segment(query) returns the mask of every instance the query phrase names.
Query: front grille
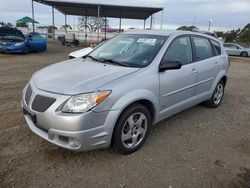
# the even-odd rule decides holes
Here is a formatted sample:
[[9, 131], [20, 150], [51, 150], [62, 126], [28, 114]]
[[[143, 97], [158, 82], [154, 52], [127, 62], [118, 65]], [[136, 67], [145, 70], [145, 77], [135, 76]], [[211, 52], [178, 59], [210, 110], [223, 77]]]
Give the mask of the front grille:
[[25, 96], [25, 101], [28, 106], [29, 104], [29, 103], [32, 93], [32, 89], [30, 85], [29, 85], [26, 91]]
[[38, 95], [36, 95], [35, 99], [33, 101], [32, 105], [32, 109], [38, 112], [45, 112], [56, 100], [56, 99], [44, 96]]

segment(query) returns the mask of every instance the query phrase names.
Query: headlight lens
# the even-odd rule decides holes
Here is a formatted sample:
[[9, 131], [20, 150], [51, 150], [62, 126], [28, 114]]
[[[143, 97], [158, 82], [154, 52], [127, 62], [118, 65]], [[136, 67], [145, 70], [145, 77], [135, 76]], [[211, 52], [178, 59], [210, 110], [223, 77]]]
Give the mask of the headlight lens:
[[23, 42], [21, 43], [16, 43], [15, 46], [20, 46], [24, 44]]
[[64, 105], [62, 109], [62, 112], [71, 113], [82, 113], [87, 111], [93, 108], [99, 104], [108, 97], [111, 92], [112, 91], [100, 91], [91, 93], [76, 95], [71, 97]]

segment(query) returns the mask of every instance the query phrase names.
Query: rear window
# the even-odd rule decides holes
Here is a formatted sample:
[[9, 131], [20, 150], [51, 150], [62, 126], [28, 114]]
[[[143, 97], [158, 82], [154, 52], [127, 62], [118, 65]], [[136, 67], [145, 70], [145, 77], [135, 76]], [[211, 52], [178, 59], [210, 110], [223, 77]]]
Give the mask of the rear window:
[[203, 60], [209, 58], [213, 56], [213, 52], [212, 47], [208, 39], [200, 37], [193, 37], [195, 51], [196, 53], [196, 60]]
[[215, 56], [221, 55], [221, 48], [220, 43], [213, 40], [210, 40], [214, 50], [215, 55], [214, 53]]

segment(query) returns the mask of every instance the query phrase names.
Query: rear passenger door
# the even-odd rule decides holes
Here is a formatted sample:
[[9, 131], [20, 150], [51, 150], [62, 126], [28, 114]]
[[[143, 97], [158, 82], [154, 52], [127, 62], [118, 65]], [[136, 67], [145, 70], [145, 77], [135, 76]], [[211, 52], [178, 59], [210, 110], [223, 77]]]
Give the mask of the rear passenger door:
[[[198, 79], [196, 91], [196, 95], [206, 98], [210, 91], [212, 87], [214, 81], [218, 73], [218, 71], [219, 61], [214, 48], [217, 48], [218, 52], [217, 53], [221, 53], [220, 51], [220, 44], [216, 44], [214, 40], [213, 43], [214, 43], [213, 45], [209, 38], [204, 37], [200, 36], [192, 36], [193, 50], [194, 50], [195, 58], [195, 66], [198, 73]], [[219, 45], [219, 46], [215, 47], [213, 46], [218, 45]]]

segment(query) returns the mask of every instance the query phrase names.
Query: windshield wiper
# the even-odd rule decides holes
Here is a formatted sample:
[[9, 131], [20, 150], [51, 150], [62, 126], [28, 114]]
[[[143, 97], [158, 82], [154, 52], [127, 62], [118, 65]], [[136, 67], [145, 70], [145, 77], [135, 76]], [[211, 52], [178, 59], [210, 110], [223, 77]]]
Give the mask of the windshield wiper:
[[103, 63], [108, 62], [108, 63], [117, 65], [121, 66], [130, 67], [130, 66], [124, 63], [115, 61], [111, 59], [103, 59], [94, 57], [90, 55], [88, 55], [84, 57], [88, 57], [95, 61], [102, 62]]
[[102, 62], [104, 62], [104, 60], [97, 58], [96, 58], [92, 56], [88, 55], [84, 57], [88, 57], [95, 61]]
[[130, 67], [130, 66], [124, 63], [115, 61], [111, 59], [100, 59], [103, 60], [105, 62], [106, 62], [117, 65], [121, 66]]

